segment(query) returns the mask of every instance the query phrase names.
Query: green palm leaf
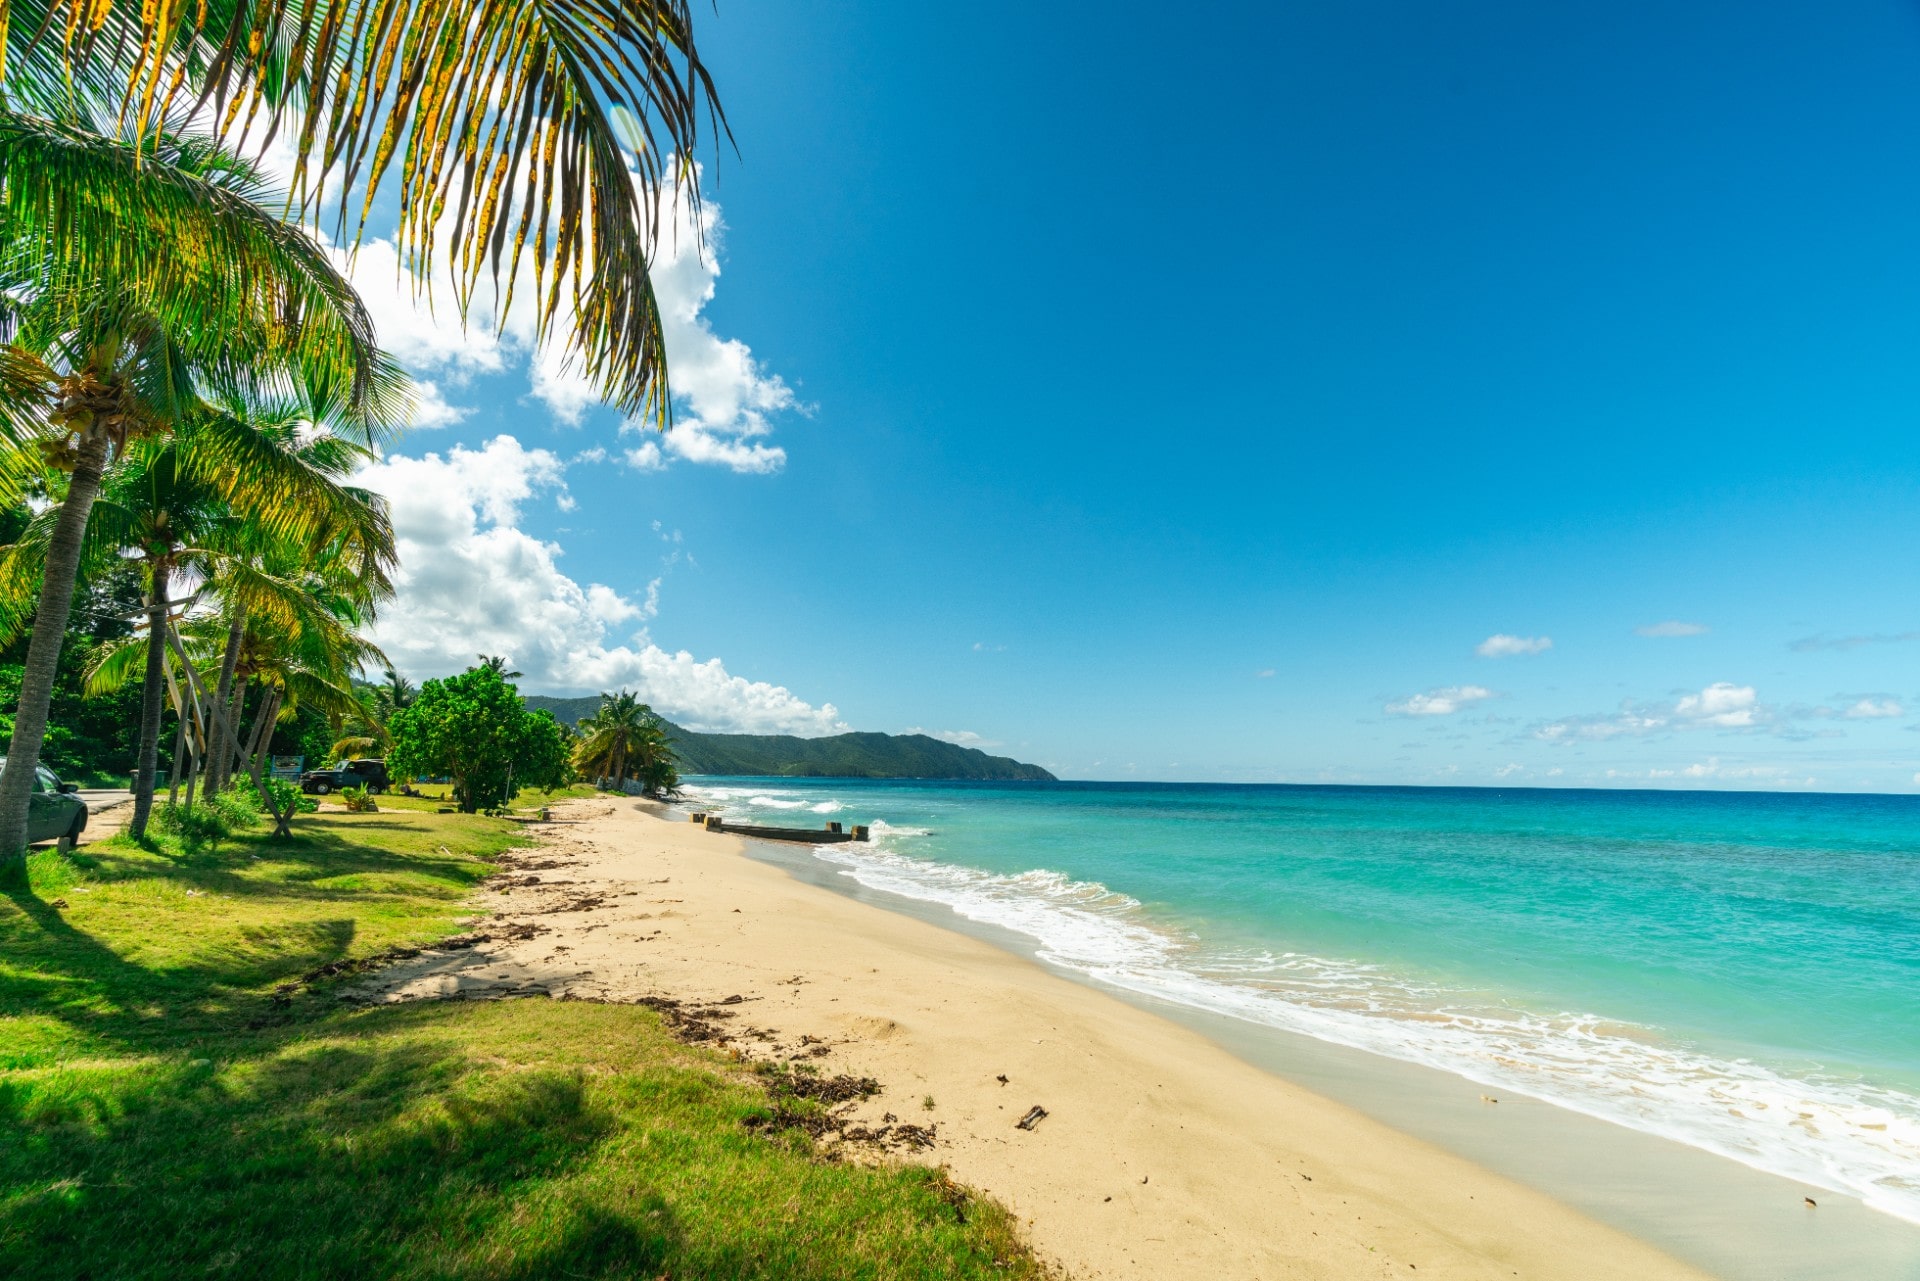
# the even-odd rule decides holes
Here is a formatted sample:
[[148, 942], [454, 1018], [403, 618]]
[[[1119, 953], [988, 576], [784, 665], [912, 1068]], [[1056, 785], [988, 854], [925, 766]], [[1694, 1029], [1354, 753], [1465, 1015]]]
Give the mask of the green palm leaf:
[[13, 55], [3, 83], [44, 97], [75, 67], [96, 95], [108, 71], [118, 71], [124, 119], [145, 123], [191, 103], [222, 136], [268, 139], [284, 129], [296, 157], [293, 200], [312, 217], [330, 204], [339, 231], [357, 244], [377, 192], [398, 192], [400, 253], [424, 281], [444, 255], [464, 315], [484, 283], [510, 300], [521, 265], [530, 266], [539, 336], [558, 339], [608, 399], [629, 413], [668, 423], [660, 317], [647, 272], [664, 192], [677, 185], [697, 203], [697, 183], [686, 181], [704, 118], [718, 135], [727, 130], [694, 38], [687, 0], [153, 0], [136, 9], [122, 0], [0, 0], [0, 23], [50, 29], [49, 38], [6, 37]]
[[[262, 207], [274, 197], [250, 167], [203, 139], [167, 134], [139, 143], [0, 108], [0, 278], [26, 282], [33, 298], [18, 314], [18, 352], [56, 351], [64, 334], [101, 332], [104, 321], [122, 317], [114, 333], [125, 340], [132, 329], [164, 336], [170, 357], [142, 363], [140, 392], [164, 419], [180, 407], [188, 382], [212, 391], [262, 397], [297, 388], [338, 407], [365, 431], [381, 430], [405, 413], [404, 380], [376, 344], [373, 320], [329, 254], [305, 232]], [[85, 353], [67, 350], [67, 363], [79, 366]]]

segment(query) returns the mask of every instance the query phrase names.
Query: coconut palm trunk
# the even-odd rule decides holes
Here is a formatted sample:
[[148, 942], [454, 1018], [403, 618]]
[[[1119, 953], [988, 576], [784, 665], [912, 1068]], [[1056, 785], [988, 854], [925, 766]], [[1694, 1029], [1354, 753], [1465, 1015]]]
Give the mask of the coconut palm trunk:
[[277, 717], [282, 697], [277, 689], [268, 689], [259, 715], [268, 728], [251, 763], [251, 776], [256, 790], [274, 823], [274, 837], [292, 837], [291, 820], [296, 809], [296, 800], [289, 799], [283, 812], [265, 777], [269, 750], [271, 746], [271, 726]]
[[244, 697], [244, 689], [236, 688], [230, 692], [224, 720], [232, 752], [224, 756], [220, 782], [223, 789], [231, 783], [236, 771], [244, 771], [247, 767], [247, 754], [240, 740]]
[[68, 489], [48, 545], [44, 571], [5, 770], [0, 772], [0, 868], [24, 858], [30, 795], [45, 735], [59, 660], [76, 586], [88, 520], [101, 486], [111, 441], [103, 425], [93, 424], [80, 435]]
[[176, 732], [172, 748], [169, 778], [169, 804], [177, 803], [185, 751], [187, 718], [182, 708], [176, 715]]
[[149, 632], [143, 690], [142, 714], [133, 784], [134, 808], [127, 833], [136, 840], [144, 838], [153, 806], [157, 775], [160, 724], [163, 716], [167, 657], [167, 630], [170, 625], [169, 565], [163, 558], [152, 563], [148, 615]]
[[215, 696], [215, 703], [223, 712], [223, 745], [216, 758], [218, 762], [209, 781], [209, 789], [216, 792], [224, 788], [238, 759], [238, 766], [245, 767], [237, 733], [240, 713], [240, 692], [234, 689], [234, 676], [245, 630], [244, 614], [236, 609], [230, 625]]
[[[267, 708], [266, 696], [263, 692], [262, 700], [256, 709], [255, 719], [248, 740], [245, 752], [246, 759], [250, 762], [257, 753], [264, 751], [271, 746], [271, 728], [265, 715]], [[246, 685], [242, 683], [242, 693], [244, 697]]]

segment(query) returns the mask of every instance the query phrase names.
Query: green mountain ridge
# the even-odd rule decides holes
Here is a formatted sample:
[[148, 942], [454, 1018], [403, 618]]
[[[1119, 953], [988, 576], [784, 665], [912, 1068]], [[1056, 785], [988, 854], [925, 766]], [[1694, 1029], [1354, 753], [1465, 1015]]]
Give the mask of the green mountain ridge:
[[[710, 734], [688, 730], [669, 721], [665, 725], [682, 773], [786, 777], [899, 778], [953, 780], [1054, 781], [1054, 776], [1043, 768], [919, 734], [901, 735], [861, 731], [815, 739], [788, 735]], [[598, 694], [570, 699], [528, 694], [524, 699], [529, 708], [548, 710], [563, 723], [574, 724], [599, 709]]]

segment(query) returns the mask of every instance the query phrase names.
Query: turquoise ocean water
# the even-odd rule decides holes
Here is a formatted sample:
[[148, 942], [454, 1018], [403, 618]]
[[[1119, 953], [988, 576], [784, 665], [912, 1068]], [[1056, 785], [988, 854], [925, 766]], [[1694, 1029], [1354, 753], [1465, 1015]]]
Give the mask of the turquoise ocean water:
[[1453, 1072], [1862, 1198], [1877, 1209], [1920, 1223], [1920, 797], [1604, 791], [1097, 784], [986, 785], [693, 778], [687, 794], [741, 821], [813, 826], [827, 818], [873, 824], [873, 843], [817, 847], [814, 855], [867, 887], [947, 906], [965, 918], [1027, 935], [1047, 961], [1145, 995]]

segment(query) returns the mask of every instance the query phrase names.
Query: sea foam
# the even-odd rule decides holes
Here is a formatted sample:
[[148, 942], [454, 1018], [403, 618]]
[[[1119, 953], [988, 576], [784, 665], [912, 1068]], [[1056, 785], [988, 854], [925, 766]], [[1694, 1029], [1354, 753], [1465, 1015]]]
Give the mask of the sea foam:
[[1411, 983], [1369, 964], [1300, 954], [1212, 951], [1193, 934], [1158, 927], [1132, 896], [1044, 869], [1001, 875], [914, 856], [909, 846], [927, 830], [875, 822], [873, 844], [818, 846], [813, 853], [867, 887], [944, 905], [965, 918], [1033, 938], [1040, 958], [1127, 990], [1427, 1066], [1721, 1154], [1759, 1169], [1860, 1197], [1866, 1205], [1920, 1223], [1920, 1098], [1847, 1080], [1790, 1075], [1747, 1060], [1723, 1060], [1660, 1039], [1659, 1032], [1584, 1012], [1524, 1012], [1476, 995]]

